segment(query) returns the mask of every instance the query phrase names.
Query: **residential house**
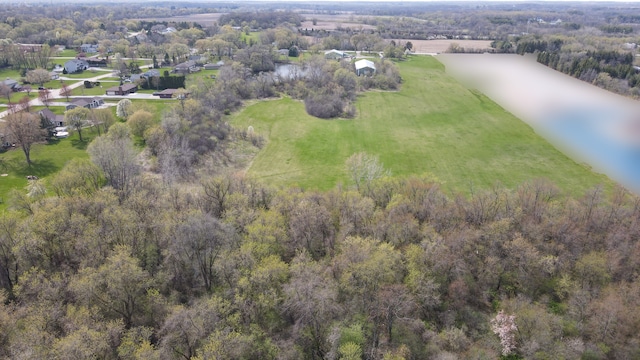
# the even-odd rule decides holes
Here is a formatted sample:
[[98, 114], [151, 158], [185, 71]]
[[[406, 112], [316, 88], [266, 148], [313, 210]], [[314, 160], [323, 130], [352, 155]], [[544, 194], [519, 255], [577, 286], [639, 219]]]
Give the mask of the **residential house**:
[[45, 119], [52, 123], [55, 127], [63, 127], [64, 125], [64, 116], [55, 114], [50, 110], [50, 109], [46, 108], [38, 112], [39, 116], [40, 116]]
[[196, 54], [195, 55], [191, 55], [189, 56], [189, 60], [194, 62], [197, 64], [203, 64], [207, 62], [208, 60], [208, 56], [204, 55]]
[[85, 60], [91, 68], [92, 67], [107, 67], [107, 60], [104, 58], [98, 58], [97, 54], [96, 56], [90, 57], [91, 58], [86, 58]]
[[0, 84], [7, 86], [13, 90], [11, 91], [17, 92], [22, 90], [22, 88], [18, 81], [8, 78], [0, 82]]
[[206, 70], [214, 70], [218, 69], [222, 66], [224, 65], [224, 61], [221, 60], [214, 64], [212, 63], [206, 64], [202, 67]]
[[371, 61], [366, 59], [362, 59], [355, 62], [356, 75], [360, 76], [362, 75], [366, 76], [367, 75], [372, 75], [375, 73], [376, 69], [375, 64]]
[[66, 105], [66, 110], [70, 110], [77, 107], [84, 107], [88, 109], [92, 109], [97, 108], [103, 105], [104, 105], [104, 100], [102, 98], [98, 97], [93, 97], [95, 98], [81, 98], [73, 99], [70, 104]]
[[183, 74], [187, 74], [195, 72], [199, 70], [199, 69], [196, 65], [195, 61], [190, 60], [179, 64], [174, 67], [174, 72]]
[[147, 80], [153, 77], [160, 77], [161, 75], [159, 70], [155, 69], [151, 69], [141, 74], [132, 74], [128, 79], [132, 82], [136, 82], [141, 79], [143, 79]]
[[331, 59], [336, 60], [346, 59], [350, 58], [350, 55], [344, 52], [337, 50], [333, 49], [329, 51], [326, 51], [324, 55], [326, 60], [327, 59]]
[[115, 86], [110, 88], [106, 90], [106, 95], [114, 95], [121, 96], [129, 94], [134, 93], [138, 90], [138, 86], [135, 84], [122, 84], [124, 85]]
[[58, 73], [62, 73], [64, 71], [64, 67], [62, 65], [58, 64], [56, 64], [53, 69], [52, 71]]
[[97, 53], [98, 51], [98, 45], [96, 44], [82, 44], [80, 47], [80, 51], [84, 53]]
[[58, 72], [53, 71], [49, 73], [50, 75], [51, 80], [55, 80], [59, 79], [60, 75]]
[[164, 30], [160, 32], [164, 35], [165, 34], [173, 33], [177, 32], [177, 29], [173, 27], [168, 27]]
[[75, 73], [81, 71], [87, 70], [89, 67], [89, 63], [85, 60], [77, 59], [73, 59], [68, 61], [64, 63], [64, 69], [68, 74]]
[[[179, 89], [174, 89], [168, 88], [170, 89], [166, 89], [160, 92], [157, 92], [152, 95], [154, 95], [164, 99], [168, 99], [174, 97], [174, 96], [178, 90]], [[184, 98], [188, 96], [188, 92], [187, 92], [181, 97]]]

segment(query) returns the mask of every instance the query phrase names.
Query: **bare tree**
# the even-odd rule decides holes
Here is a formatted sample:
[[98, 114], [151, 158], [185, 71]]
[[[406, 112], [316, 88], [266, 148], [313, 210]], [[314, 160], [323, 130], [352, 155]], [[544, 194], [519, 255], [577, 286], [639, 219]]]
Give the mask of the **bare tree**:
[[39, 91], [39, 95], [38, 96], [40, 100], [46, 107], [49, 107], [49, 103], [51, 100], [51, 93], [48, 89], [44, 89]]
[[369, 155], [363, 152], [354, 154], [346, 160], [346, 164], [349, 175], [354, 182], [359, 192], [364, 185], [369, 192], [372, 181], [380, 178], [389, 175], [389, 171], [385, 169], [376, 156]]
[[67, 103], [69, 100], [69, 98], [72, 92], [72, 90], [67, 84], [63, 83], [60, 91], [60, 95], [66, 97]]
[[38, 116], [27, 112], [19, 112], [17, 113], [11, 114], [6, 117], [5, 127], [10, 139], [20, 145], [25, 155], [27, 163], [30, 167], [32, 163], [30, 156], [31, 146], [36, 143], [45, 139], [45, 133], [40, 126], [41, 122]]

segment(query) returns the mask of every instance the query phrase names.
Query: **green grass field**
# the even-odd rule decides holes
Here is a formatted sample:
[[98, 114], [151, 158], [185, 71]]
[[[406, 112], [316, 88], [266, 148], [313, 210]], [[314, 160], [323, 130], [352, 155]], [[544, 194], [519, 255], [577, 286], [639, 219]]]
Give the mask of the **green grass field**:
[[0, 154], [0, 174], [5, 176], [0, 176], [0, 209], [6, 209], [8, 205], [8, 195], [11, 189], [24, 189], [27, 185], [26, 175], [35, 175], [45, 181], [49, 180], [49, 176], [62, 169], [67, 162], [74, 158], [87, 158], [86, 148], [89, 143], [98, 133], [86, 129], [83, 133], [83, 142], [80, 142], [76, 132], [68, 138], [54, 141], [49, 144], [38, 144], [33, 146], [31, 152], [32, 166], [28, 168], [23, 152], [19, 147], [11, 149]]
[[593, 173], [589, 168], [572, 160], [553, 147], [524, 123], [481, 94], [466, 88], [444, 72], [444, 67], [434, 57], [415, 57], [398, 64], [404, 81], [400, 92], [373, 91], [360, 95], [356, 103], [358, 114], [353, 120], [323, 120], [306, 115], [303, 103], [289, 98], [259, 102], [247, 107], [232, 119], [232, 123], [239, 128], [253, 127], [257, 133], [267, 138], [267, 145], [257, 155], [248, 171], [250, 176], [277, 185], [296, 185], [306, 188], [329, 189], [339, 184], [349, 184], [344, 164], [347, 158], [354, 153], [363, 151], [377, 156], [393, 175], [432, 174], [442, 182], [443, 188], [455, 192], [469, 193], [478, 189], [486, 189], [499, 182], [511, 189], [527, 180], [538, 178], [547, 178], [563, 189], [575, 194], [580, 194], [598, 184], [609, 186], [613, 183], [603, 175]]

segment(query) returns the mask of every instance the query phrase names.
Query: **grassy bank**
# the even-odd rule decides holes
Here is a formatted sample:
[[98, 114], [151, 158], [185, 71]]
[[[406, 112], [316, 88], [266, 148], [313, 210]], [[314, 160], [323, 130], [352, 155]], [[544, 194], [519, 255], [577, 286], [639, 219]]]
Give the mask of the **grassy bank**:
[[249, 170], [251, 176], [279, 185], [298, 185], [306, 188], [327, 189], [348, 181], [344, 163], [351, 154], [362, 151], [376, 155], [393, 174], [401, 176], [430, 173], [442, 181], [445, 189], [457, 192], [470, 193], [474, 189], [487, 188], [499, 182], [511, 188], [529, 179], [546, 178], [569, 192], [579, 193], [600, 183], [612, 184], [605, 176], [592, 173], [589, 168], [576, 163], [550, 145], [527, 125], [504, 110], [485, 96], [464, 87], [445, 73], [442, 65], [432, 57], [414, 57], [398, 64], [404, 81], [400, 92], [369, 92], [360, 96], [356, 104], [359, 113], [354, 120], [321, 120], [307, 115], [301, 102], [286, 98], [278, 100], [260, 102], [247, 107], [233, 119], [233, 124], [241, 128], [253, 126], [256, 132], [266, 137], [269, 143], [257, 156]]

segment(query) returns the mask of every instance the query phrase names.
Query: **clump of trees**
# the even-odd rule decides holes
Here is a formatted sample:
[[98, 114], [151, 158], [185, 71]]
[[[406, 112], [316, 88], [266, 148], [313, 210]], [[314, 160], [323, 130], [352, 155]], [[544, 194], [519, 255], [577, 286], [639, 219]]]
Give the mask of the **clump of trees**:
[[294, 76], [281, 80], [281, 88], [292, 97], [304, 100], [306, 112], [311, 115], [325, 119], [339, 117], [351, 117], [355, 115], [355, 109], [353, 105], [358, 91], [374, 88], [386, 90], [395, 90], [400, 86], [401, 78], [395, 64], [389, 60], [381, 59], [374, 61], [377, 71], [371, 76], [356, 76], [353, 64], [348, 62], [327, 60], [318, 54], [303, 62], [303, 68], [304, 75]]

